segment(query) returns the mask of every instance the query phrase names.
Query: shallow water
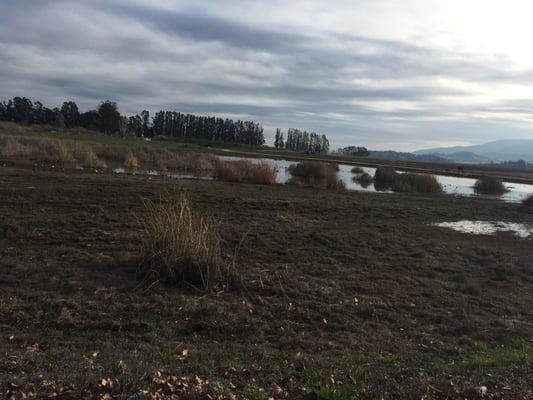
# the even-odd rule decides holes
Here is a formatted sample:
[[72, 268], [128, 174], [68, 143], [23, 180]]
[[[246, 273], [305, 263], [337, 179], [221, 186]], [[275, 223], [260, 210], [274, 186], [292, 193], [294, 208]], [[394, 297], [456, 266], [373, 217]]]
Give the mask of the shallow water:
[[[510, 190], [501, 196], [494, 196], [480, 195], [476, 194], [473, 188], [476, 179], [442, 175], [434, 175], [443, 188], [446, 194], [458, 196], [470, 196], [501, 199], [507, 202], [516, 203], [520, 202], [533, 194], [533, 185], [512, 183], [504, 182], [505, 187]], [[224, 161], [229, 161], [248, 160], [255, 164], [266, 162], [276, 168], [276, 182], [279, 184], [287, 184], [292, 177], [289, 171], [289, 167], [299, 162], [280, 159], [236, 157], [234, 156], [217, 156]], [[364, 187], [352, 178], [358, 175], [351, 173], [353, 165], [339, 164], [338, 177], [345, 185], [349, 191], [364, 192], [378, 192], [373, 184]], [[158, 175], [166, 176], [177, 179], [192, 179], [213, 180], [212, 176], [208, 174], [196, 173], [162, 172], [154, 170], [143, 170], [139, 169], [135, 173], [139, 175], [160, 176]], [[377, 168], [365, 167], [361, 167], [362, 170], [373, 177]], [[113, 169], [115, 173], [122, 174], [126, 173], [125, 169], [121, 167]]]
[[[501, 199], [507, 202], [518, 203], [533, 194], [533, 185], [510, 183], [504, 182], [505, 187], [510, 191], [501, 196], [489, 196], [485, 195], [481, 196], [475, 193], [474, 189], [475, 179], [460, 177], [441, 175], [434, 175], [443, 188], [444, 192], [451, 195], [462, 196], [471, 196]], [[276, 182], [282, 184], [287, 183], [291, 178], [288, 168], [297, 161], [280, 160], [264, 158], [253, 158], [226, 156], [220, 156], [219, 158], [226, 161], [235, 161], [243, 159], [247, 159], [256, 164], [266, 162], [276, 167], [277, 171]], [[338, 176], [344, 183], [349, 191], [370, 192], [376, 192], [376, 187], [372, 184], [365, 188], [352, 179], [355, 175], [351, 172], [353, 165], [339, 164], [339, 169]], [[376, 168], [364, 167], [360, 167], [369, 175], [374, 176]]]
[[512, 232], [515, 236], [526, 239], [533, 234], [533, 227], [525, 224], [496, 221], [476, 221], [462, 220], [464, 221], [438, 223], [434, 224], [435, 226], [452, 229], [462, 233], [478, 235], [493, 235], [499, 232]]
[[[194, 179], [207, 180], [211, 180], [214, 178], [208, 175], [202, 174], [183, 173], [175, 172], [162, 172], [155, 170], [147, 170], [137, 169], [135, 172], [136, 175], [155, 176], [163, 176], [170, 177], [176, 179]], [[119, 174], [125, 174], [126, 171], [124, 167], [114, 168], [113, 172]]]

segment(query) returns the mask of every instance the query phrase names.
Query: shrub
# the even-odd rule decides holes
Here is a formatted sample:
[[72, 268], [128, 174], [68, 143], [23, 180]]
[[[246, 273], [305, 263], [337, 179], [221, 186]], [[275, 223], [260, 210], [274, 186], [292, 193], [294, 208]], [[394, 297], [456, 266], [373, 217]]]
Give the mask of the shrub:
[[353, 177], [353, 180], [361, 185], [363, 188], [367, 188], [373, 181], [373, 180], [372, 176], [365, 172], [357, 176]]
[[124, 162], [124, 166], [127, 172], [130, 173], [134, 173], [137, 169], [139, 166], [139, 162], [136, 156], [135, 157], [132, 153], [128, 153], [125, 158]]
[[253, 163], [249, 160], [227, 161], [218, 161], [216, 165], [215, 177], [227, 181], [252, 183], [266, 185], [274, 185], [276, 182], [276, 168], [265, 161], [258, 164]]
[[328, 164], [320, 162], [308, 161], [304, 161], [297, 164], [293, 164], [289, 167], [289, 171], [293, 177], [292, 181], [301, 184], [313, 186], [321, 186], [329, 189], [342, 190], [346, 189], [344, 182], [338, 179], [337, 175], [338, 165], [336, 164]]
[[431, 193], [441, 193], [443, 190], [440, 184], [434, 176], [430, 175], [407, 173], [402, 174], [398, 173], [393, 169], [389, 167], [379, 167], [376, 171], [374, 180], [376, 189], [380, 190], [385, 189], [390, 189], [397, 192], [408, 192]]
[[399, 174], [391, 167], [378, 167], [375, 172], [374, 181], [377, 189], [389, 189], [393, 186], [396, 179]]
[[354, 174], [363, 174], [364, 172], [364, 171], [361, 167], [355, 166], [351, 169], [351, 172]]
[[235, 281], [234, 264], [225, 262], [222, 256], [221, 243], [216, 223], [213, 219], [196, 212], [193, 208], [189, 197], [181, 193], [175, 198], [168, 197], [157, 202], [146, 201], [146, 216], [144, 220], [144, 233], [141, 250], [141, 261], [138, 268], [138, 273], [151, 284], [159, 283], [178, 286], [189, 286], [206, 291], [213, 290], [226, 289]]
[[495, 195], [502, 195], [508, 191], [503, 184], [502, 180], [500, 178], [493, 176], [482, 176], [475, 182], [474, 187], [475, 191], [480, 194]]

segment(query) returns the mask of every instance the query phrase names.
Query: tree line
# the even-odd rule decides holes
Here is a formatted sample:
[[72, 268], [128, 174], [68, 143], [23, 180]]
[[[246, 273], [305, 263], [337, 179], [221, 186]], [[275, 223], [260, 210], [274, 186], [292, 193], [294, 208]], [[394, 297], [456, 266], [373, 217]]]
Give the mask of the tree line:
[[276, 130], [274, 145], [276, 149], [286, 149], [300, 152], [313, 153], [328, 153], [330, 146], [329, 141], [325, 135], [292, 128], [289, 128], [286, 134], [286, 140], [285, 135], [280, 129]]
[[149, 137], [161, 136], [233, 143], [238, 144], [261, 145], [265, 143], [262, 125], [254, 122], [193, 115], [167, 111], [158, 111], [151, 120], [149, 111], [144, 110], [139, 114], [132, 116], [125, 116], [120, 113], [117, 103], [107, 100], [100, 103], [96, 109], [81, 113], [76, 103], [72, 101], [66, 101], [60, 108], [56, 107], [52, 109], [45, 107], [40, 101], [34, 102], [25, 97], [14, 97], [13, 99], [0, 103], [0, 120], [28, 124], [46, 124], [61, 128], [84, 128], [105, 133], [111, 135]]

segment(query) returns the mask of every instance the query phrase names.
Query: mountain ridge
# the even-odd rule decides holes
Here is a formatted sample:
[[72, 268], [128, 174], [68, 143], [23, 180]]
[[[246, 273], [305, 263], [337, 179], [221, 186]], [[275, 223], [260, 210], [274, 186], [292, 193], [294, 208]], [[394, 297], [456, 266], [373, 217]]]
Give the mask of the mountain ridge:
[[464, 155], [467, 160], [472, 159], [466, 162], [495, 162], [524, 160], [529, 162], [533, 162], [533, 139], [502, 139], [481, 144], [466, 146], [443, 147], [417, 150], [411, 153], [418, 155], [434, 155], [452, 160], [458, 162], [465, 162]]

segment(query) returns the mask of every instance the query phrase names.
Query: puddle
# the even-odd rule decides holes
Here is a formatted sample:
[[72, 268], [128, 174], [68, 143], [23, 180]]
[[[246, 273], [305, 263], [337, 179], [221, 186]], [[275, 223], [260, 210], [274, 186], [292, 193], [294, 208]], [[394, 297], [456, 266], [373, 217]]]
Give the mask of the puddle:
[[[208, 180], [213, 180], [212, 176], [197, 174], [186, 173], [168, 172], [162, 172], [154, 170], [147, 170], [137, 169], [134, 174], [136, 175], [153, 176], [161, 176], [170, 177], [176, 179], [187, 179]], [[127, 173], [124, 167], [114, 168], [113, 172], [117, 174], [123, 174]]]
[[533, 234], [533, 227], [526, 225], [527, 224], [496, 221], [476, 221], [462, 220], [464, 221], [436, 223], [434, 226], [448, 228], [463, 233], [478, 235], [493, 235], [499, 232], [512, 232], [515, 236], [526, 239]]

